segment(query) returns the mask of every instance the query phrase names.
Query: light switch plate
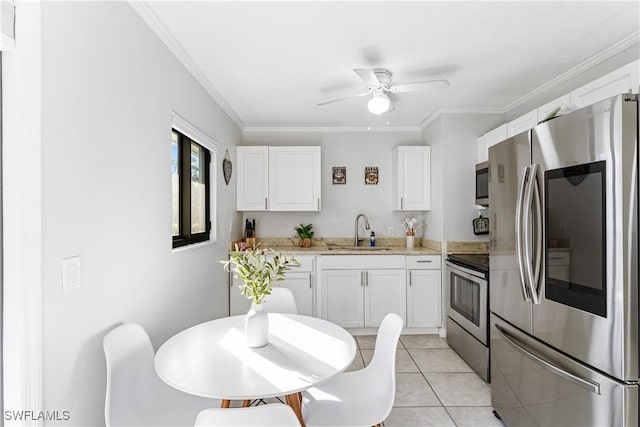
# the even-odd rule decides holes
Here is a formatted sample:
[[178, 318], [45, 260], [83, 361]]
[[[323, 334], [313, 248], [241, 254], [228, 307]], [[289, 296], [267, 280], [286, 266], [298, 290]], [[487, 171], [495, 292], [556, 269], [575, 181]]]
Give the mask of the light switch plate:
[[390, 237], [394, 237], [395, 231], [393, 226], [389, 226], [387, 232], [387, 236]]
[[63, 292], [68, 292], [75, 289], [79, 289], [81, 282], [81, 265], [79, 256], [62, 259], [62, 284]]

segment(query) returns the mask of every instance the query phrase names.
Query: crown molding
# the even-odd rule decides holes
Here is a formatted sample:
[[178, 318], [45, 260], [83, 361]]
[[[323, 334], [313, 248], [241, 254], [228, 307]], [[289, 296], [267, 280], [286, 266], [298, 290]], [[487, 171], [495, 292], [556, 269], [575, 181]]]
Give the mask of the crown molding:
[[377, 126], [375, 127], [359, 126], [347, 127], [245, 127], [243, 130], [243, 134], [254, 133], [354, 133], [363, 132], [382, 133], [405, 132], [420, 132], [423, 130], [418, 126]]
[[532, 91], [522, 96], [504, 107], [505, 113], [510, 111], [541, 95], [557, 86], [570, 80], [582, 73], [633, 46], [640, 42], [640, 31], [636, 31], [600, 52], [594, 55], [566, 72], [543, 84]]
[[420, 129], [423, 130], [432, 123], [440, 117], [445, 114], [452, 115], [459, 115], [468, 114], [483, 115], [504, 114], [506, 109], [500, 108], [461, 108], [443, 107], [437, 109], [433, 112], [428, 115], [419, 125]]
[[157, 16], [149, 5], [147, 1], [135, 0], [128, 0], [129, 4], [134, 10], [185, 67], [202, 86], [205, 90], [219, 105], [222, 109], [241, 130], [245, 128], [245, 124], [235, 111], [216, 89], [184, 49], [177, 41]]

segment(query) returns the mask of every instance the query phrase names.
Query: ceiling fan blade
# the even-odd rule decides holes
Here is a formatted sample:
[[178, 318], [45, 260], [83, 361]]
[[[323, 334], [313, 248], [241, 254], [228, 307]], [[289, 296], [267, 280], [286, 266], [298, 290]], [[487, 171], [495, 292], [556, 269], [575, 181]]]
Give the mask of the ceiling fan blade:
[[390, 87], [389, 91], [393, 93], [399, 93], [417, 91], [421, 90], [430, 89], [439, 86], [449, 86], [449, 81], [444, 79], [438, 80], [432, 80], [416, 82], [397, 85]]
[[317, 103], [318, 106], [322, 106], [341, 101], [353, 98], [365, 96], [370, 94], [370, 90], [362, 93], [350, 95], [345, 96], [327, 100]]
[[352, 70], [363, 80], [367, 87], [377, 87], [381, 85], [381, 84], [377, 77], [372, 69], [360, 68], [356, 68]]

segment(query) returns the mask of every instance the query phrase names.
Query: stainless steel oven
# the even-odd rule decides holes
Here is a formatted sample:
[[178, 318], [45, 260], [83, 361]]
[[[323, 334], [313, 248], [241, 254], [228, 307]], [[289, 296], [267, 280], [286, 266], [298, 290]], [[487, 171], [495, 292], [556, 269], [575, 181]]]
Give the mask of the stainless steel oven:
[[488, 255], [449, 255], [446, 264], [448, 298], [447, 319], [447, 339], [451, 347], [458, 352], [465, 361], [485, 380], [489, 382], [488, 299], [488, 283], [487, 279]]

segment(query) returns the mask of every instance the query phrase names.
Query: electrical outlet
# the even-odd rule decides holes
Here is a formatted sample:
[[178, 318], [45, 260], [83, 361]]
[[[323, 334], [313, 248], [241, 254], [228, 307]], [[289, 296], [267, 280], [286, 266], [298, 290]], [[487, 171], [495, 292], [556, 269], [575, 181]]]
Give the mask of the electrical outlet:
[[393, 226], [389, 226], [387, 230], [387, 236], [390, 237], [394, 237], [395, 231]]

